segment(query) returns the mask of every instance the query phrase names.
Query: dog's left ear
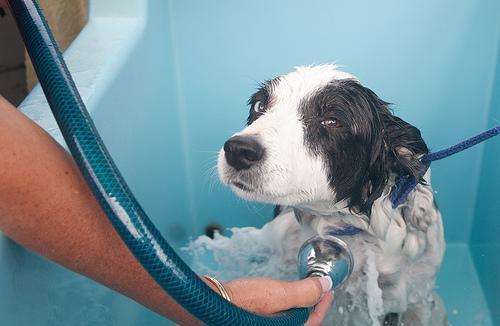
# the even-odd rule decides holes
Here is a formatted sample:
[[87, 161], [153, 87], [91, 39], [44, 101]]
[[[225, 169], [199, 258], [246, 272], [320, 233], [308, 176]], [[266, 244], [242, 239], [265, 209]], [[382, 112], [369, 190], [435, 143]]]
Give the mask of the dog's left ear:
[[423, 168], [423, 164], [419, 158], [423, 155], [428, 153], [428, 149], [422, 137], [419, 129], [390, 113], [387, 115], [382, 115], [382, 121], [384, 126], [384, 130], [381, 136], [386, 143], [389, 156], [389, 160], [391, 164], [391, 171], [399, 176], [412, 175], [416, 180], [420, 180], [421, 176], [419, 175]]
[[389, 108], [389, 104], [378, 98], [372, 91], [368, 90], [372, 100], [373, 126], [374, 130], [367, 174], [363, 185], [361, 205], [360, 206], [361, 211], [370, 215], [371, 209], [373, 202], [381, 196], [387, 184], [391, 173], [401, 176], [410, 175], [421, 181], [420, 171], [422, 171], [423, 167], [419, 157], [429, 152], [418, 128], [393, 115]]

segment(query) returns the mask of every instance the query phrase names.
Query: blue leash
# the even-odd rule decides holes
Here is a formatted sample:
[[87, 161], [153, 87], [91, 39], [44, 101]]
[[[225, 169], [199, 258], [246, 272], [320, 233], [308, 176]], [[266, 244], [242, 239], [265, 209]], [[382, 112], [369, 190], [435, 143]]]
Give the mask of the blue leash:
[[[423, 168], [418, 175], [423, 176], [432, 162], [445, 158], [467, 149], [500, 134], [500, 124], [479, 134], [463, 141], [455, 145], [442, 150], [424, 155], [420, 160], [423, 164]], [[413, 176], [403, 176], [397, 178], [396, 183], [392, 189], [390, 198], [392, 203], [393, 208], [395, 208], [404, 202], [409, 193], [414, 189], [418, 182]]]

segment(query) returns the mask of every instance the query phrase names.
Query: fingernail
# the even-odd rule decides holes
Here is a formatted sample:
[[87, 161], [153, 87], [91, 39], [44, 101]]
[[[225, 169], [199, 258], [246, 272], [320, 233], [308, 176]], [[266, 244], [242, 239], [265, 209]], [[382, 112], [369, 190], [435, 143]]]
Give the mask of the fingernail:
[[325, 293], [331, 290], [333, 284], [332, 281], [331, 277], [327, 276], [324, 276], [322, 277], [319, 278], [320, 285], [321, 283], [322, 292]]

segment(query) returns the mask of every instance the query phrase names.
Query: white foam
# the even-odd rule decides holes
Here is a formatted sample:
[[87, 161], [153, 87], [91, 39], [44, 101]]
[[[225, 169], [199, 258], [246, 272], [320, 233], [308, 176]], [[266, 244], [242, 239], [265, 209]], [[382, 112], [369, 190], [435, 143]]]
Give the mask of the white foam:
[[[297, 279], [297, 256], [298, 250], [302, 244], [311, 234], [304, 230], [296, 223], [295, 218], [288, 216], [280, 216], [280, 218], [268, 223], [261, 229], [250, 227], [230, 229], [231, 235], [226, 237], [217, 233], [213, 239], [206, 236], [202, 236], [190, 242], [183, 250], [192, 260], [192, 267], [198, 274], [209, 274], [223, 280], [252, 276], [260, 276], [286, 280], [292, 280]], [[352, 324], [359, 325], [379, 325], [378, 319], [383, 312], [382, 292], [378, 286], [378, 274], [375, 264], [375, 254], [368, 254], [367, 262], [364, 266], [365, 273], [360, 273], [349, 280], [349, 284], [345, 288], [337, 290], [336, 298], [325, 324], [346, 325]], [[354, 311], [363, 313], [349, 313]]]
[[197, 273], [213, 275], [223, 280], [228, 280], [241, 277], [252, 276], [270, 277], [288, 280], [297, 279], [297, 253], [300, 246], [305, 240], [307, 235], [299, 232], [300, 228], [294, 219], [286, 219], [273, 220], [260, 229], [254, 227], [234, 228], [229, 229], [231, 236], [227, 237], [216, 233], [214, 239], [205, 236], [201, 236], [188, 244], [188, 246], [182, 249], [192, 260], [192, 267]]

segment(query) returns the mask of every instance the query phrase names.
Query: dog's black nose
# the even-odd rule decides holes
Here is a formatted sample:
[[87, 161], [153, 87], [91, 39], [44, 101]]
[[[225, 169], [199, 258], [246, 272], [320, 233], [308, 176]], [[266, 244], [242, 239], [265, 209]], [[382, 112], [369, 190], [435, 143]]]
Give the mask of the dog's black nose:
[[227, 163], [231, 166], [237, 170], [241, 170], [250, 168], [254, 164], [261, 160], [264, 154], [264, 148], [260, 144], [254, 137], [246, 136], [234, 136], [225, 142], [224, 147], [225, 155]]

